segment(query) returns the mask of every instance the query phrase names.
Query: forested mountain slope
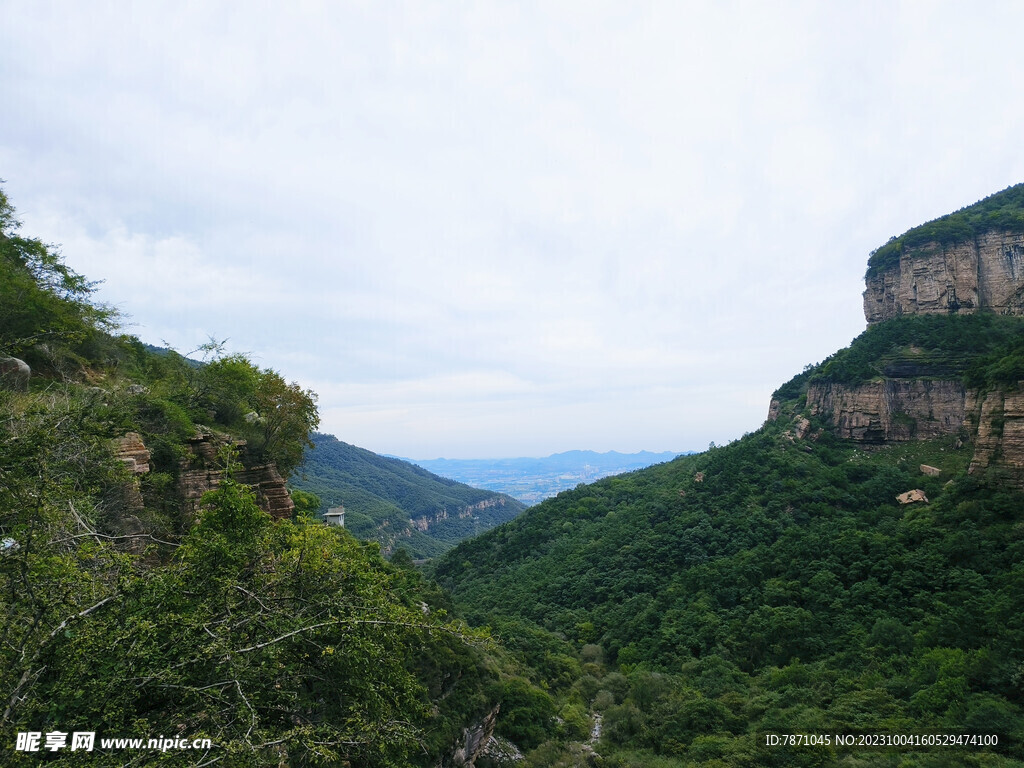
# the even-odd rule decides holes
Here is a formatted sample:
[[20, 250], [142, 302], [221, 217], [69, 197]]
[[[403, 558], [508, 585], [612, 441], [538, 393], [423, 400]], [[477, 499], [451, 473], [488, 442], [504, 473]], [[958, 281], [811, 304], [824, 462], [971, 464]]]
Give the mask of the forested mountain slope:
[[[522, 622], [562, 635], [608, 665], [585, 665], [574, 694], [604, 718], [600, 753], [613, 764], [678, 766], [785, 765], [1021, 765], [1024, 741], [1024, 498], [1020, 492], [1019, 388], [1024, 376], [1024, 319], [979, 311], [964, 318], [955, 306], [875, 323], [846, 349], [788, 381], [775, 394], [765, 426], [724, 447], [562, 493], [475, 540], [464, 542], [433, 564], [435, 577], [473, 622]], [[872, 749], [836, 745], [835, 735], [920, 735], [952, 733], [965, 743], [943, 751], [918, 742]], [[769, 746], [765, 734], [831, 734], [830, 741], [789, 749]]]
[[345, 525], [358, 537], [380, 542], [388, 553], [401, 546], [415, 558], [428, 558], [442, 553], [456, 542], [511, 519], [525, 508], [523, 504], [503, 494], [475, 488], [441, 477], [406, 461], [381, 456], [341, 441], [331, 435], [313, 433], [311, 447], [291, 481], [293, 487], [314, 493], [322, 500], [322, 510], [343, 504], [346, 510]]
[[[446, 615], [446, 599], [404, 560], [389, 565], [378, 547], [311, 519], [320, 500], [297, 491], [294, 508], [281, 480], [297, 465], [317, 417], [314, 394], [241, 356], [221, 356], [213, 346], [205, 366], [116, 333], [116, 316], [92, 301], [91, 284], [68, 268], [52, 248], [20, 234], [8, 199], [0, 190], [0, 639], [0, 702], [6, 765], [47, 765], [434, 766], [465, 750], [466, 733], [488, 736], [505, 687], [531, 691], [518, 665], [485, 637]], [[183, 740], [197, 748], [126, 750], [103, 742], [123, 738]], [[91, 751], [71, 749], [74, 731], [96, 735]]]

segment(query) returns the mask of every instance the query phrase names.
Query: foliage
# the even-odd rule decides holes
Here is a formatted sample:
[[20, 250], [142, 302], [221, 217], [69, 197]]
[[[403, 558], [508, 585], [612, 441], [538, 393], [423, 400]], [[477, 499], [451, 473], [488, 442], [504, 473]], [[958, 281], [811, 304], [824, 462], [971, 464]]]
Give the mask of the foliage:
[[242, 355], [230, 355], [199, 367], [195, 372], [194, 386], [198, 408], [215, 413], [218, 422], [230, 427], [247, 440], [247, 448], [254, 459], [275, 462], [283, 475], [288, 476], [302, 461], [304, 449], [313, 445], [308, 436], [319, 424], [315, 392], [303, 389], [296, 383], [289, 384], [275, 371], [257, 367]]
[[[127, 758], [149, 764], [432, 766], [453, 747], [463, 728], [494, 708], [490, 694], [503, 672], [486, 636], [448, 617], [446, 598], [412, 568], [389, 565], [378, 547], [313, 521], [319, 498], [297, 491], [295, 520], [274, 522], [257, 506], [252, 490], [234, 480], [237, 458], [226, 453], [206, 467], [224, 472], [216, 489], [204, 497], [198, 519], [183, 512], [179, 473], [199, 424], [216, 431], [225, 446], [245, 439], [249, 460], [278, 462], [284, 472], [296, 465], [317, 419], [314, 394], [236, 355], [199, 362], [102, 331], [105, 315], [87, 302], [91, 286], [35, 241], [14, 239], [12, 214], [3, 197], [0, 288], [5, 352], [26, 350], [62, 364], [36, 369], [29, 393], [0, 391], [0, 700], [4, 732], [88, 730], [106, 737], [210, 737], [215, 745], [209, 753], [143, 752]], [[149, 473], [135, 476], [115, 457], [113, 439], [138, 431], [150, 452]], [[125, 754], [100, 750], [89, 755], [90, 765], [122, 765]], [[81, 754], [67, 751], [46, 756], [51, 764], [79, 764]], [[36, 764], [39, 754], [11, 753], [9, 764]]]
[[[429, 741], [434, 754], [454, 739], [470, 708], [484, 706], [480, 635], [446, 620], [443, 610], [424, 612], [421, 607], [432, 596], [415, 573], [393, 573], [372, 545], [362, 545], [345, 532], [304, 519], [275, 523], [256, 506], [252, 491], [228, 478], [204, 498], [202, 515], [163, 565], [143, 568], [82, 517], [76, 521], [69, 516], [86, 499], [60, 481], [69, 476], [47, 471], [26, 479], [48, 502], [23, 511], [22, 520], [4, 519], [4, 529], [19, 546], [0, 560], [3, 594], [19, 596], [4, 607], [4, 682], [11, 695], [4, 725], [23, 730], [56, 730], [81, 725], [102, 735], [175, 734], [212, 738], [217, 755], [235, 765], [333, 765], [343, 760], [366, 766], [419, 765]], [[160, 761], [182, 765], [196, 762], [188, 753], [167, 753]]]
[[1024, 378], [1024, 318], [979, 313], [968, 315], [908, 315], [870, 326], [846, 347], [816, 366], [810, 367], [777, 390], [773, 396], [781, 401], [795, 401], [810, 384], [825, 382], [854, 386], [879, 377], [925, 379], [931, 378], [960, 379], [969, 387], [1015, 386], [1017, 381]]
[[[962, 729], [967, 711], [988, 712], [1001, 729], [999, 753], [1021, 757], [1024, 696], [1013, 674], [1024, 662], [1024, 595], [1019, 568], [1024, 549], [1021, 495], [965, 477], [969, 453], [947, 441], [886, 448], [867, 454], [824, 433], [815, 442], [786, 439], [781, 422], [707, 453], [581, 487], [534, 507], [508, 524], [457, 546], [434, 564], [435, 575], [472, 622], [530, 622], [583, 644], [598, 644], [626, 676], [623, 681], [588, 661], [573, 688], [593, 707], [605, 711], [605, 755], [640, 749], [721, 765], [770, 764], [775, 758], [755, 738], [765, 732], [899, 732], [908, 728]], [[895, 495], [915, 486], [925, 490], [932, 504], [899, 507]], [[923, 462], [942, 468], [942, 478], [923, 477], [917, 468]], [[801, 759], [831, 762], [832, 753], [810, 750]]]
[[908, 249], [931, 243], [947, 246], [966, 241], [990, 229], [998, 228], [1015, 232], [1024, 231], [1024, 184], [1017, 184], [955, 212], [913, 228], [898, 237], [893, 237], [884, 245], [873, 252], [869, 258], [867, 275], [868, 279], [899, 264], [900, 255]]
[[14, 209], [4, 192], [0, 188], [0, 355], [26, 357], [34, 367], [53, 362], [52, 357], [41, 353], [40, 347], [47, 349], [59, 344], [75, 349], [101, 330], [112, 328], [117, 316], [114, 311], [90, 301], [95, 285], [69, 268], [55, 249], [35, 239], [20, 236]]

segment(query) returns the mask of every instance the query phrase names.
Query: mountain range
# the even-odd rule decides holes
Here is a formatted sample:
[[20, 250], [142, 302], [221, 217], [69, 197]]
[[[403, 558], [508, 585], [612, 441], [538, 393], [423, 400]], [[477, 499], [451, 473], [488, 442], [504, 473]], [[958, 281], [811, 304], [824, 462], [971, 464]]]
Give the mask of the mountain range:
[[476, 487], [507, 494], [528, 505], [537, 503], [564, 490], [605, 477], [635, 470], [674, 459], [681, 453], [671, 452], [654, 453], [646, 451], [627, 454], [612, 451], [601, 453], [581, 449], [553, 454], [542, 458], [456, 459], [408, 460], [436, 474]]
[[[574, 487], [520, 512], [517, 502], [317, 434], [315, 394], [240, 355], [219, 355], [200, 365], [118, 333], [110, 308], [91, 301], [95, 284], [72, 271], [48, 245], [20, 234], [12, 207], [0, 189], [0, 355], [0, 683], [11, 742], [10, 765], [38, 765], [30, 744], [59, 739], [73, 725], [98, 735], [90, 763], [122, 766], [126, 755], [103, 745], [111, 735], [169, 734], [207, 744], [197, 751], [138, 752], [130, 761], [165, 765], [336, 766], [451, 768], [752, 768], [759, 766], [902, 768], [1022, 768], [1024, 755], [1024, 184], [890, 239], [869, 257], [864, 304], [868, 328], [847, 347], [782, 384], [771, 396], [764, 425], [728, 445]], [[339, 503], [347, 506], [349, 530], [322, 524], [316, 514]], [[47, 755], [54, 765], [78, 765], [81, 757], [70, 750]]]

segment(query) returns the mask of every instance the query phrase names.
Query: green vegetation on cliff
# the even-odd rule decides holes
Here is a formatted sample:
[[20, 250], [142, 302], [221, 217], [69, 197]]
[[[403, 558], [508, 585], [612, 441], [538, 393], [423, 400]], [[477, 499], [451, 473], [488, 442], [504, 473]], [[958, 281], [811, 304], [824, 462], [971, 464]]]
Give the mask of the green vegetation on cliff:
[[845, 348], [833, 354], [817, 366], [812, 366], [779, 388], [772, 396], [784, 402], [796, 399], [812, 382], [832, 382], [852, 387], [876, 378], [959, 379], [968, 387], [1015, 386], [1017, 381], [1024, 379], [1024, 318], [980, 313], [968, 315], [907, 315], [869, 326]]
[[960, 210], [913, 228], [901, 235], [893, 238], [872, 253], [869, 259], [867, 273], [868, 278], [898, 265], [900, 256], [906, 249], [932, 242], [947, 246], [967, 241], [990, 229], [1001, 229], [1019, 232], [1024, 230], [1024, 184], [1017, 184]]

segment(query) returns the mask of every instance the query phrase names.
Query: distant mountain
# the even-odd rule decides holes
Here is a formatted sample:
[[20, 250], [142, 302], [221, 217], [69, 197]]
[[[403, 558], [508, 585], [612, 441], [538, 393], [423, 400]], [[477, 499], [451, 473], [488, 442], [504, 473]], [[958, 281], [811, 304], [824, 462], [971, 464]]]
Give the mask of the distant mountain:
[[609, 476], [632, 471], [674, 459], [683, 453], [669, 452], [655, 453], [647, 451], [629, 454], [612, 451], [603, 453], [575, 450], [538, 458], [473, 459], [456, 459], [410, 460], [415, 464], [439, 475], [480, 488], [507, 494], [526, 504], [534, 504], [582, 483], [588, 483]]
[[290, 486], [317, 494], [322, 502], [321, 513], [328, 508], [343, 505], [346, 511], [346, 527], [358, 537], [380, 542], [386, 553], [403, 546], [415, 558], [427, 558], [440, 554], [462, 539], [487, 530], [518, 515], [526, 507], [518, 501], [502, 494], [476, 488], [439, 476], [401, 459], [385, 457], [341, 441], [331, 435], [315, 433], [311, 438], [314, 444], [290, 482]]

